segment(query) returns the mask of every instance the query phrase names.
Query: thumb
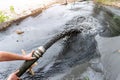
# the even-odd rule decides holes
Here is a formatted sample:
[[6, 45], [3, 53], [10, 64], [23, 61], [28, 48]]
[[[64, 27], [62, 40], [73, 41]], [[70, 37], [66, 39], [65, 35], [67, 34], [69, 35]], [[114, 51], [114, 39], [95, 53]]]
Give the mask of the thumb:
[[17, 70], [13, 73], [16, 74], [20, 71], [18, 70]]
[[35, 51], [33, 49], [30, 54], [31, 55], [31, 59], [36, 59], [36, 57], [33, 57], [33, 55]]
[[35, 51], [33, 49], [31, 52], [31, 57]]

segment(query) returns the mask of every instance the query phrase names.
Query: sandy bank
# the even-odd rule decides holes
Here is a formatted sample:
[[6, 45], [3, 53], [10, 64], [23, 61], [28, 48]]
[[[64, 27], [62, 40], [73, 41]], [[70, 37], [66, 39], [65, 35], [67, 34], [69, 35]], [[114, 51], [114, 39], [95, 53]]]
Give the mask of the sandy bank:
[[[5, 29], [13, 23], [16, 22], [18, 22], [29, 16], [33, 16], [39, 14], [44, 10], [48, 8], [54, 4], [62, 4], [66, 3], [66, 0], [10, 0], [12, 1], [6, 0], [0, 0], [0, 11], [1, 11], [6, 15], [10, 17], [8, 20], [0, 24], [0, 30], [1, 30]], [[68, 3], [76, 1], [79, 1], [77, 0], [67, 0], [68, 2]], [[13, 6], [14, 10], [14, 12], [11, 12], [10, 7], [11, 6]]]

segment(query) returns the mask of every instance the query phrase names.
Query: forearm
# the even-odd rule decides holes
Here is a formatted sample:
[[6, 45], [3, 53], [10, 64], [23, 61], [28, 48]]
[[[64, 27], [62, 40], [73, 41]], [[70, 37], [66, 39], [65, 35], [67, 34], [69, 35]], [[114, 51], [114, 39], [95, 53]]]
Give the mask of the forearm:
[[9, 52], [0, 51], [0, 61], [6, 61], [19, 60], [25, 60], [25, 57], [24, 56], [13, 53]]

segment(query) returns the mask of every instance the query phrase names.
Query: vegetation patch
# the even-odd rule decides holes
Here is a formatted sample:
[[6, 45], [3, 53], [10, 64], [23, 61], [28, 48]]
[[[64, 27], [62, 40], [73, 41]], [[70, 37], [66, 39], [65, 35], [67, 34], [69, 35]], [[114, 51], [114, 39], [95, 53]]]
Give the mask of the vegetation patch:
[[90, 80], [88, 76], [87, 76], [83, 78], [85, 79], [83, 80]]
[[9, 18], [9, 16], [6, 16], [1, 10], [0, 13], [0, 23], [7, 21]]
[[15, 12], [14, 7], [15, 6], [10, 6], [10, 10], [13, 14]]

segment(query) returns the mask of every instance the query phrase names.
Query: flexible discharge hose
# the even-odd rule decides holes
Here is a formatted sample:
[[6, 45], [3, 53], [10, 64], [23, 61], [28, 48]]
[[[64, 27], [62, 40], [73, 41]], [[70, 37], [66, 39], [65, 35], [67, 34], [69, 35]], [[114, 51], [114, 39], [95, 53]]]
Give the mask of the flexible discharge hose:
[[41, 57], [42, 57], [42, 56], [48, 48], [52, 46], [54, 43], [62, 38], [64, 38], [66, 36], [70, 36], [72, 34], [76, 34], [81, 33], [82, 29], [80, 28], [71, 28], [73, 29], [68, 29], [62, 32], [61, 32], [53, 37], [53, 38], [46, 43], [42, 46], [38, 47], [39, 48], [35, 50], [32, 56], [37, 58], [29, 61], [26, 61], [23, 63], [19, 69], [19, 72], [17, 74], [18, 77], [22, 76], [26, 71], [27, 70]]

